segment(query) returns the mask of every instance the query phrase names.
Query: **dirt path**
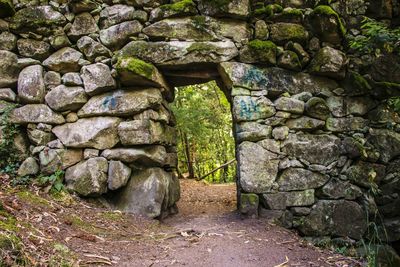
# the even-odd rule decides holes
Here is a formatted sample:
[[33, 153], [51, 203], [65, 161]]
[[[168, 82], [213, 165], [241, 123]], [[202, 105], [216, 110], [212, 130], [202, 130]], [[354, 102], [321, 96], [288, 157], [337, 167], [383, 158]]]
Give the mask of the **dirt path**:
[[24, 254], [30, 255], [32, 261], [30, 266], [59, 266], [65, 262], [79, 266], [205, 266], [213, 267], [226, 266], [264, 266], [268, 267], [281, 266], [359, 266], [355, 261], [316, 248], [304, 242], [294, 233], [263, 220], [247, 219], [243, 221], [236, 212], [236, 199], [235, 185], [211, 186], [193, 181], [183, 180], [182, 185], [182, 198], [179, 204], [180, 213], [161, 222], [113, 212], [90, 203], [63, 198], [57, 200], [46, 198], [27, 192], [17, 192], [11, 189], [0, 191], [0, 199], [4, 207], [16, 220], [17, 229], [15, 231], [24, 243]]

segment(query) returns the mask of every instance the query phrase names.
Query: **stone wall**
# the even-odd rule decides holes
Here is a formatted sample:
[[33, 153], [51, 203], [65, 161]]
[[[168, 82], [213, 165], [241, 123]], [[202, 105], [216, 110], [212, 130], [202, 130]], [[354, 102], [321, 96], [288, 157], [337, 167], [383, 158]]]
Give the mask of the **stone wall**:
[[375, 17], [390, 20], [398, 15], [398, 1], [374, 1], [380, 8], [369, 10], [365, 1], [332, 1], [331, 7], [310, 1], [189, 0], [177, 1], [158, 0], [18, 1], [2, 0], [0, 4], [0, 88], [0, 111], [5, 112], [13, 102], [19, 105], [10, 113], [10, 121], [21, 126], [14, 146], [24, 160], [19, 170], [19, 175], [50, 174], [60, 169], [65, 170], [65, 185], [83, 197], [105, 196], [115, 207], [124, 211], [145, 214], [151, 217], [160, 217], [176, 212], [176, 203], [179, 199], [179, 183], [174, 173], [177, 163], [175, 121], [168, 105], [174, 100], [173, 87], [216, 79], [232, 104], [238, 164], [238, 204], [240, 212], [249, 216], [275, 216], [286, 226], [297, 228], [303, 235], [361, 238], [367, 234], [368, 221], [375, 219], [378, 209], [384, 216], [384, 224], [392, 242], [400, 239], [399, 189], [400, 121], [399, 116], [389, 110], [384, 100], [400, 82], [396, 73], [400, 64], [397, 57], [383, 57], [373, 63], [355, 56], [346, 47], [346, 39], [357, 38], [359, 25], [363, 14], [371, 11]]

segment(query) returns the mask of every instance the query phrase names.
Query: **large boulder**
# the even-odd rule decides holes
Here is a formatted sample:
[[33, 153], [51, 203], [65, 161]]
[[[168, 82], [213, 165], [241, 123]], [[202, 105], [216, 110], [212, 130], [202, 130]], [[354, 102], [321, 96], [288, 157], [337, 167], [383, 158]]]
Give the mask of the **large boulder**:
[[272, 102], [267, 98], [263, 96], [258, 97], [246, 96], [236, 96], [233, 101], [233, 105], [232, 109], [233, 117], [236, 122], [243, 121], [255, 121], [255, 120], [268, 118], [273, 116], [276, 112]]
[[18, 57], [14, 53], [4, 50], [0, 50], [0, 88], [14, 86], [17, 82], [20, 69], [18, 62]]
[[106, 158], [110, 160], [120, 161], [129, 164], [136, 163], [141, 164], [147, 166], [152, 166], [161, 167], [165, 164], [167, 157], [167, 153], [165, 147], [161, 146], [147, 146], [149, 147], [135, 148], [117, 148], [104, 150], [101, 156]]
[[238, 55], [238, 50], [232, 41], [226, 40], [227, 41], [211, 42], [199, 42], [181, 41], [159, 42], [132, 41], [119, 51], [119, 56], [124, 57], [135, 57], [154, 64], [157, 66], [169, 67], [173, 68], [182, 67], [189, 64], [210, 63], [216, 63], [228, 61], [232, 59]]
[[339, 16], [331, 7], [324, 5], [320, 5], [313, 10], [310, 15], [309, 19], [313, 32], [317, 35], [320, 40], [324, 42], [328, 42], [334, 44], [340, 44], [346, 32], [346, 30], [342, 23], [342, 22]]
[[159, 106], [162, 102], [162, 96], [160, 90], [153, 88], [148, 89], [119, 90], [92, 97], [82, 108], [78, 113], [78, 116], [82, 117], [101, 116], [105, 116], [109, 115], [114, 116], [131, 116], [139, 113], [147, 109]]
[[23, 69], [19, 75], [18, 82], [18, 96], [22, 103], [33, 103], [31, 104], [39, 103], [43, 103], [46, 89], [45, 87], [44, 78], [43, 67], [39, 65], [32, 65], [34, 66], [29, 66]]
[[120, 122], [120, 118], [108, 117], [97, 117], [93, 118], [81, 119], [74, 123], [69, 123], [53, 128], [53, 132], [66, 147], [81, 148], [87, 148], [106, 149], [114, 147], [119, 141], [117, 127]]
[[[323, 135], [304, 134], [298, 133], [300, 134], [289, 134], [288, 139], [283, 142], [282, 151], [291, 157], [295, 157], [299, 159], [303, 159], [313, 164], [318, 164], [326, 166], [339, 159], [339, 158], [344, 152], [342, 148], [340, 139], [333, 135], [321, 134]], [[325, 153], [321, 153], [322, 150]]]
[[284, 191], [304, 190], [317, 188], [322, 186], [328, 181], [329, 177], [320, 173], [310, 171], [305, 169], [299, 168], [289, 168], [284, 170], [278, 178], [277, 182], [279, 186], [279, 190]]
[[56, 124], [63, 124], [65, 121], [64, 117], [60, 114], [56, 113], [52, 110], [45, 104], [29, 104], [13, 110], [10, 115], [10, 121], [16, 124], [40, 123], [51, 124], [51, 125]]
[[109, 6], [104, 8], [100, 13], [100, 15], [99, 24], [101, 28], [108, 28], [116, 24], [136, 19], [135, 18], [135, 8], [132, 6], [117, 4], [118, 5]]
[[81, 72], [81, 77], [83, 81], [86, 93], [92, 96], [101, 93], [112, 90], [116, 88], [116, 83], [114, 79], [111, 74], [110, 68], [106, 65], [102, 63], [97, 63], [95, 64], [89, 65], [82, 67]]
[[381, 160], [386, 163], [392, 159], [400, 155], [400, 133], [395, 132], [391, 130], [385, 129], [371, 129], [369, 135], [368, 139], [371, 144], [379, 151]]
[[53, 110], [58, 111], [75, 111], [79, 109], [88, 101], [88, 97], [85, 92], [85, 90], [81, 87], [73, 86], [75, 87], [68, 87], [64, 85], [60, 85], [51, 90], [45, 97], [46, 102]]
[[130, 37], [136, 35], [141, 32], [143, 27], [139, 21], [133, 20], [135, 21], [127, 21], [110, 27], [106, 29], [100, 30], [100, 41], [107, 47], [113, 50], [116, 50], [124, 46], [128, 42]]
[[20, 9], [11, 19], [10, 28], [12, 31], [21, 32], [25, 32], [34, 31], [37, 29], [42, 27], [47, 28], [55, 26], [63, 26], [66, 22], [66, 18], [60, 13], [56, 11], [49, 5], [43, 6], [34, 6]]
[[365, 212], [360, 205], [355, 202], [344, 200], [320, 200], [313, 206], [310, 214], [302, 220], [299, 229], [304, 235], [313, 236], [320, 236], [333, 235], [343, 237], [349, 237], [357, 240], [361, 239], [367, 228], [367, 217]]
[[225, 84], [230, 87], [239, 87], [251, 90], [265, 90], [274, 95], [279, 95], [285, 92], [289, 92], [291, 94], [296, 94], [304, 92], [319, 93], [322, 91], [330, 91], [336, 89], [338, 86], [336, 82], [326, 78], [314, 76], [304, 73], [296, 73], [279, 68], [263, 68], [248, 64], [233, 62], [224, 62], [219, 65], [219, 72]]
[[121, 142], [124, 146], [138, 145], [159, 144], [172, 145], [176, 144], [176, 132], [174, 128], [163, 123], [155, 122], [151, 120], [135, 120], [131, 121], [122, 122], [118, 127], [118, 131]]
[[278, 167], [279, 161], [277, 155], [266, 150], [261, 146], [257, 144], [246, 141], [240, 144], [238, 148], [238, 159], [239, 169], [238, 173], [240, 186], [245, 192], [258, 193], [265, 193], [269, 191], [274, 183], [278, 173]]
[[69, 47], [66, 47], [61, 49], [54, 53], [43, 62], [43, 66], [51, 70], [62, 73], [74, 72], [78, 72], [79, 71], [81, 67], [80, 68], [79, 61], [84, 58], [83, 57], [82, 53], [74, 49]]
[[107, 181], [108, 163], [106, 159], [101, 157], [98, 157], [89, 159], [67, 169], [65, 173], [65, 180], [67, 188], [77, 193], [82, 196], [88, 196], [92, 197], [94, 196], [98, 196], [107, 192]]
[[170, 185], [172, 179], [171, 174], [160, 168], [152, 168], [134, 172], [127, 185], [110, 199], [112, 204], [118, 209], [125, 212], [143, 215], [153, 218], [159, 217], [168, 207], [172, 203], [169, 203]]
[[271, 40], [275, 43], [279, 45], [283, 45], [288, 42], [291, 41], [299, 43], [303, 45], [307, 43], [309, 35], [307, 31], [306, 31], [304, 27], [298, 24], [288, 23], [276, 23], [271, 25], [270, 25], [269, 29], [270, 35]]
[[330, 77], [336, 79], [344, 79], [346, 74], [345, 69], [347, 63], [347, 59], [345, 54], [339, 50], [329, 47], [324, 47], [318, 51], [311, 62], [309, 66], [309, 72], [313, 74]]

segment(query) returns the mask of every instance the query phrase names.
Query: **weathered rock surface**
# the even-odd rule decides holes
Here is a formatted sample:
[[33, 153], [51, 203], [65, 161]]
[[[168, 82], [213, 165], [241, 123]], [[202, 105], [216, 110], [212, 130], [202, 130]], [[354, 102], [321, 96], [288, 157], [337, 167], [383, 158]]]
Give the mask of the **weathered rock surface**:
[[131, 169], [120, 161], [111, 161], [109, 162], [108, 171], [108, 189], [112, 190], [116, 190], [126, 185], [131, 175]]
[[305, 106], [304, 102], [293, 98], [283, 97], [279, 97], [274, 103], [277, 110], [286, 111], [292, 113], [298, 114], [302, 114], [304, 112], [304, 108]]
[[326, 122], [326, 128], [328, 131], [337, 132], [359, 131], [362, 131], [367, 126], [367, 122], [365, 119], [358, 117], [354, 117], [350, 118], [328, 118]]
[[286, 23], [277, 23], [270, 25], [269, 29], [270, 35], [271, 40], [275, 43], [281, 45], [285, 44], [289, 41], [297, 42], [303, 44], [307, 43], [308, 37], [308, 33], [303, 26], [299, 25], [300, 24]]
[[342, 181], [338, 179], [332, 179], [317, 191], [317, 196], [324, 199], [341, 199], [343, 198], [347, 200], [354, 200], [361, 196], [362, 196], [363, 193], [360, 188], [352, 184], [347, 181]]
[[277, 159], [277, 155], [266, 150], [257, 144], [245, 141], [239, 145], [238, 150], [239, 171], [240, 185], [245, 192], [264, 193], [269, 191], [276, 178], [278, 171], [278, 166], [279, 160]]
[[121, 161], [128, 164], [133, 163], [140, 163], [146, 166], [163, 166], [165, 162], [167, 157], [167, 153], [165, 147], [161, 146], [148, 146], [150, 147], [138, 148], [116, 148], [112, 149], [104, 150], [101, 156], [106, 158], [109, 160], [116, 160]]
[[77, 41], [77, 46], [80, 51], [85, 55], [88, 60], [92, 61], [99, 57], [103, 56], [108, 57], [111, 55], [111, 51], [109, 50], [103, 45], [99, 42], [98, 42], [87, 36], [84, 36]]
[[325, 47], [320, 49], [315, 56], [311, 62], [309, 66], [309, 72], [313, 74], [330, 77], [336, 79], [345, 79], [345, 68], [347, 61], [346, 55], [342, 52], [333, 48], [329, 47]]
[[301, 190], [312, 189], [320, 187], [324, 185], [328, 181], [329, 177], [320, 173], [310, 171], [305, 169], [299, 168], [288, 168], [282, 172], [277, 181], [280, 191], [288, 191]]
[[18, 176], [23, 177], [23, 176], [34, 175], [38, 174], [40, 170], [39, 171], [39, 166], [35, 159], [33, 157], [29, 157], [22, 163], [18, 170]]
[[0, 91], [0, 100], [1, 100], [9, 102], [15, 102], [17, 97], [15, 93], [9, 88], [1, 88]]
[[10, 117], [10, 121], [17, 124], [40, 123], [51, 124], [63, 124], [65, 121], [64, 117], [60, 114], [56, 113], [50, 109], [47, 105], [43, 104], [30, 104], [14, 109], [11, 113]]
[[197, 63], [217, 63], [231, 60], [238, 55], [238, 50], [232, 41], [208, 42], [170, 41], [172, 42], [156, 42], [134, 41], [128, 44], [119, 52], [119, 56], [124, 57], [136, 57], [145, 61], [150, 62], [158, 66], [169, 67], [173, 68], [179, 66]]
[[43, 66], [44, 66], [49, 69], [55, 71], [62, 73], [74, 72], [78, 72], [80, 70], [79, 61], [84, 58], [83, 57], [82, 53], [72, 48], [66, 47], [61, 49], [54, 53], [43, 62]]
[[105, 116], [109, 115], [116, 116], [131, 116], [153, 107], [156, 107], [161, 104], [162, 98], [160, 90], [152, 88], [153, 89], [141, 89], [119, 90], [92, 97], [82, 108], [78, 113], [78, 116], [82, 117], [101, 116]]
[[107, 192], [107, 178], [108, 164], [107, 159], [100, 157], [89, 159], [67, 169], [65, 175], [65, 181], [68, 189], [73, 191], [77, 193], [82, 196], [98, 196], [102, 194]]
[[13, 16], [10, 24], [10, 28], [14, 31], [19, 32], [28, 32], [31, 30], [35, 31], [37, 28], [44, 27], [61, 26], [67, 22], [65, 18], [60, 12], [55, 11], [51, 6], [47, 5], [45, 6], [34, 6], [21, 9]]
[[283, 192], [263, 194], [261, 200], [266, 207], [273, 210], [280, 209], [282, 210], [288, 207], [305, 206], [312, 206], [315, 202], [314, 189], [306, 189], [308, 190], [300, 191]]
[[323, 121], [316, 119], [304, 116], [299, 118], [287, 120], [286, 125], [289, 129], [294, 130], [314, 131], [323, 128], [325, 125], [325, 121]]
[[120, 123], [120, 119], [112, 117], [97, 117], [93, 118], [81, 119], [74, 123], [69, 123], [55, 127], [52, 131], [57, 137], [66, 147], [81, 148], [87, 148], [106, 149], [111, 148], [119, 142], [117, 127]]
[[45, 91], [45, 87], [43, 75], [43, 67], [39, 65], [32, 65], [34, 66], [29, 66], [23, 69], [19, 75], [18, 82], [18, 95], [20, 100], [24, 103], [31, 103], [33, 104], [38, 103], [42, 103], [44, 99]]
[[80, 37], [94, 33], [95, 33], [99, 30], [95, 20], [94, 19], [90, 13], [85, 12], [80, 14], [76, 15], [73, 23], [70, 29], [67, 33], [68, 37], [72, 40], [77, 41]]
[[131, 36], [138, 35], [136, 34], [140, 33], [143, 27], [140, 22], [135, 20], [133, 21], [129, 21], [121, 23], [100, 31], [100, 41], [107, 47], [113, 50], [117, 50], [126, 44]]
[[55, 88], [48, 93], [45, 98], [46, 102], [53, 110], [58, 111], [69, 111], [67, 110], [73, 111], [77, 110], [83, 106], [88, 100], [85, 90], [81, 87], [68, 87], [64, 85], [60, 85]]
[[52, 149], [46, 148], [39, 153], [40, 169], [42, 174], [46, 175], [50, 175], [60, 170], [64, 170], [80, 162], [83, 158], [82, 150], [78, 149]]
[[25, 57], [34, 58], [34, 59], [43, 60], [47, 58], [50, 55], [51, 51], [51, 47], [49, 43], [42, 41], [31, 39], [20, 39], [17, 41], [17, 45], [19, 54]]
[[81, 72], [81, 77], [83, 81], [85, 90], [88, 95], [94, 95], [108, 91], [116, 88], [116, 83], [111, 74], [111, 72], [108, 66], [102, 63], [94, 64], [82, 67]]
[[233, 106], [232, 110], [233, 116], [236, 121], [255, 121], [255, 120], [268, 118], [274, 115], [276, 111], [274, 107], [272, 102], [267, 98], [262, 96], [258, 97], [244, 96], [235, 96], [233, 102]]
[[200, 0], [198, 6], [198, 8], [202, 14], [210, 16], [224, 16], [236, 18], [246, 18], [250, 13], [250, 0], [237, 0], [221, 2], [212, 1], [204, 0]]
[[255, 122], [243, 122], [237, 124], [236, 133], [236, 135], [238, 142], [246, 141], [250, 141], [254, 142], [262, 140], [270, 137], [271, 135], [271, 130], [272, 130], [270, 126], [265, 125]]
[[126, 187], [125, 187], [120, 191], [111, 199], [111, 203], [118, 209], [125, 212], [137, 214], [145, 215], [151, 218], [155, 218], [161, 215], [163, 210], [168, 209], [169, 191], [169, 185], [172, 179], [170, 174], [159, 168], [152, 168], [134, 172]]
[[18, 64], [18, 57], [14, 53], [4, 50], [0, 50], [0, 88], [5, 87], [9, 87], [14, 86], [17, 82], [20, 69], [19, 65]]

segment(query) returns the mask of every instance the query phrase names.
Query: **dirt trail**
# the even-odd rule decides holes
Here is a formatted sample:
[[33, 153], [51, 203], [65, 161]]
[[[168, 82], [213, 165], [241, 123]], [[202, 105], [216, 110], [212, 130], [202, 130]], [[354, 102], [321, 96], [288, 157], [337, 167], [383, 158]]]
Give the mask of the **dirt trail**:
[[242, 220], [236, 212], [236, 198], [235, 185], [205, 185], [204, 183], [187, 180], [182, 180], [182, 198], [179, 203], [180, 213], [161, 222], [110, 211], [88, 202], [72, 200], [67, 204], [66, 200], [43, 199], [38, 195], [27, 192], [16, 192], [16, 190], [1, 188], [0, 199], [7, 211], [16, 218], [18, 236], [24, 241], [25, 253], [31, 256], [31, 267], [34, 263], [40, 266], [57, 266], [62, 262], [74, 263], [78, 266], [203, 266], [211, 267], [228, 266], [263, 266], [267, 267], [300, 266], [360, 266], [353, 260], [318, 249], [304, 242], [294, 233], [263, 220], [250, 219]]

